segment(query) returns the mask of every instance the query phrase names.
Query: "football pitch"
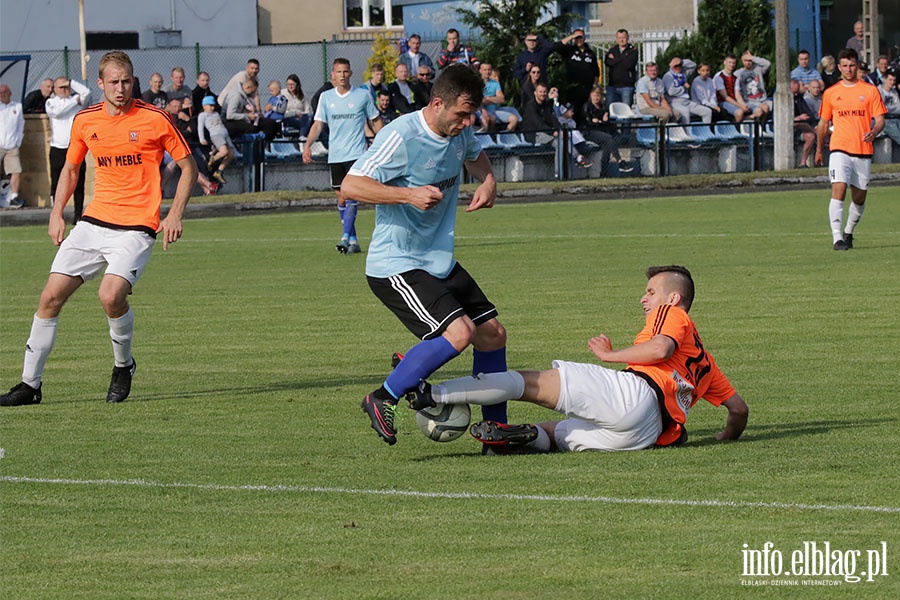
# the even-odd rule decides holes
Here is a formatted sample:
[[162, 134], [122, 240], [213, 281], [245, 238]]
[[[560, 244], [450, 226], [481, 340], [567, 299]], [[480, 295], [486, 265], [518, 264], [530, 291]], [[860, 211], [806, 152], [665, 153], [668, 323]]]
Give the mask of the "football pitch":
[[[422, 436], [409, 409], [398, 410], [398, 444], [390, 448], [375, 435], [358, 404], [387, 375], [391, 354], [416, 342], [367, 288], [363, 255], [340, 256], [333, 248], [340, 228], [335, 211], [185, 221], [184, 238], [164, 252], [160, 243], [131, 300], [136, 316], [135, 354], [138, 364], [131, 398], [119, 405], [104, 403], [112, 362], [108, 326], [96, 296], [97, 280], [85, 284], [63, 310], [56, 346], [45, 370], [42, 405], [0, 409], [0, 597], [14, 599], [81, 598], [481, 598], [899, 598], [900, 589], [900, 413], [897, 408], [900, 361], [900, 187], [873, 188], [851, 252], [833, 252], [827, 221], [828, 190], [506, 205], [458, 216], [456, 255], [497, 305], [509, 335], [510, 368], [548, 368], [554, 358], [594, 363], [587, 339], [605, 332], [617, 348], [629, 344], [644, 324], [639, 303], [649, 265], [682, 264], [691, 269], [698, 288], [692, 314], [707, 347], [751, 409], [742, 441], [715, 443], [727, 412], [700, 401], [689, 414], [689, 442], [682, 448], [633, 452], [484, 457], [470, 436], [442, 445]], [[0, 382], [4, 390], [19, 381], [24, 345], [55, 248], [42, 227], [0, 228]], [[512, 422], [547, 421], [558, 416], [533, 405], [510, 403]], [[436, 380], [466, 375], [471, 371], [471, 349], [437, 372]], [[374, 210], [362, 210], [358, 224], [364, 249], [373, 228]]]

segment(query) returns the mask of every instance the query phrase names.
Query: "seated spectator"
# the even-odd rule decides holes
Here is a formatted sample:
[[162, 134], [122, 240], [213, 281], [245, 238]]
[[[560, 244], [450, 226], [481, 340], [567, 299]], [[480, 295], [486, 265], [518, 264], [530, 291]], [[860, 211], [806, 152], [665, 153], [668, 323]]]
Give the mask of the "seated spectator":
[[743, 100], [749, 107], [751, 111], [751, 117], [761, 121], [765, 121], [772, 109], [772, 103], [767, 98], [764, 76], [771, 65], [770, 61], [761, 57], [755, 56], [747, 49], [741, 58], [744, 67], [735, 72], [738, 81], [739, 91]]
[[[260, 70], [260, 63], [256, 58], [250, 58], [247, 63], [244, 70], [237, 73], [230, 79], [221, 93], [218, 98], [218, 103], [223, 109], [226, 105], [228, 96], [232, 93], [240, 95], [243, 83], [251, 79], [256, 80]], [[257, 92], [255, 92], [251, 99], [255, 105], [257, 113], [261, 113], [261, 104]]]
[[697, 75], [692, 82], [690, 95], [693, 102], [707, 108], [711, 111], [711, 118], [713, 122], [725, 119], [725, 111], [719, 106], [717, 93], [714, 81], [710, 75], [711, 71], [709, 63], [701, 62], [697, 68]]
[[820, 111], [822, 99], [822, 95], [824, 84], [822, 80], [811, 80], [807, 86], [807, 90], [804, 96], [804, 100], [812, 112], [812, 114], [818, 118]]
[[896, 145], [900, 145], [900, 96], [896, 87], [897, 78], [895, 72], [891, 70], [887, 70], [883, 76], [883, 84], [878, 88], [886, 108], [888, 112], [885, 116], [885, 125], [883, 131], [893, 142]]
[[798, 52], [798, 66], [790, 72], [790, 79], [798, 81], [801, 93], [805, 93], [809, 83], [813, 80], [822, 80], [821, 74], [815, 69], [810, 67], [810, 53], [805, 49]]
[[549, 144], [557, 137], [560, 126], [553, 107], [553, 102], [549, 98], [549, 91], [547, 85], [539, 81], [534, 88], [532, 101], [526, 103], [523, 108], [523, 119], [521, 128], [524, 133], [523, 138], [531, 144]]
[[543, 83], [547, 85], [543, 72], [539, 66], [532, 66], [528, 73], [528, 77], [522, 86], [521, 93], [522, 100], [520, 106], [523, 114], [526, 105], [534, 100], [535, 96], [534, 94], [537, 83]]
[[419, 103], [422, 107], [427, 106], [431, 99], [431, 92], [432, 94], [434, 72], [432, 68], [425, 65], [422, 65], [418, 67], [417, 77], [415, 82], [413, 82], [419, 93]]
[[262, 132], [268, 142], [275, 138], [279, 127], [277, 123], [259, 114], [255, 103], [253, 99], [258, 90], [258, 82], [254, 79], [248, 79], [241, 84], [241, 89], [236, 92], [228, 94], [226, 103], [224, 107], [224, 118], [225, 126], [232, 138], [238, 137], [242, 135]]
[[53, 92], [54, 88], [54, 83], [53, 79], [47, 78], [42, 81], [38, 89], [30, 92], [26, 95], [22, 103], [23, 113], [28, 114], [38, 114], [45, 113], [45, 106], [46, 102]]
[[162, 74], [157, 73], [153, 73], [150, 78], [150, 88], [142, 94], [142, 100], [159, 108], [165, 110], [167, 104], [169, 99], [166, 92], [162, 90], [163, 82]]
[[406, 65], [409, 73], [419, 73], [420, 67], [424, 66], [429, 67], [433, 72], [434, 68], [433, 60], [427, 54], [420, 52], [421, 46], [421, 37], [414, 33], [408, 37], [408, 50], [400, 55], [399, 62]]
[[603, 87], [599, 85], [593, 85], [588, 100], [582, 108], [583, 119], [585, 123], [584, 136], [586, 140], [598, 146], [604, 171], [611, 158], [616, 160], [621, 171], [629, 171], [619, 152], [616, 140], [618, 133], [614, 125], [609, 122], [609, 114], [604, 95]]
[[299, 77], [295, 74], [292, 74], [287, 77], [285, 95], [287, 102], [286, 109], [282, 123], [283, 128], [292, 128], [299, 131], [299, 137], [304, 140], [308, 135], [312, 122], [313, 114], [311, 104], [304, 94]]
[[554, 51], [554, 44], [549, 40], [539, 35], [535, 32], [530, 32], [524, 37], [525, 49], [517, 53], [512, 73], [514, 77], [523, 83], [527, 80], [532, 66], [536, 66], [544, 73], [547, 68], [547, 59]]
[[590, 167], [592, 163], [583, 154], [591, 154], [599, 148], [594, 144], [587, 142], [583, 134], [577, 127], [577, 123], [574, 118], [575, 114], [575, 109], [569, 102], [562, 102], [558, 88], [554, 87], [548, 90], [548, 99], [552, 101], [554, 113], [561, 128], [570, 130], [569, 140], [570, 142], [570, 147], [575, 155], [575, 159], [577, 164], [585, 168]]
[[841, 75], [839, 71], [836, 67], [836, 63], [834, 57], [830, 55], [826, 55], [821, 58], [819, 69], [824, 85], [824, 89], [827, 89], [841, 80]]
[[472, 48], [461, 44], [459, 31], [454, 28], [447, 29], [446, 39], [447, 47], [443, 48], [437, 62], [440, 70], [452, 64], [467, 64], [474, 69], [477, 69], [479, 63]]
[[674, 112], [665, 97], [665, 89], [663, 83], [658, 77], [658, 64], [652, 61], [645, 64], [645, 75], [639, 79], [636, 85], [636, 103], [639, 114], [655, 116], [658, 121], [663, 123], [675, 120]]
[[199, 138], [191, 120], [182, 110], [183, 100], [179, 98], [170, 98], [164, 109], [169, 115], [175, 125], [185, 138], [189, 145], [194, 146], [199, 143]]
[[185, 78], [185, 70], [181, 67], [174, 67], [170, 75], [171, 83], [164, 88], [165, 91], [169, 99], [177, 98], [178, 99], [182, 99], [192, 97], [192, 90], [188, 86], [184, 84]]
[[[522, 120], [522, 116], [518, 109], [513, 106], [503, 105], [498, 105], [496, 108], [496, 115], [498, 126], [506, 127], [510, 131], [517, 128]], [[496, 67], [492, 67], [491, 75], [491, 79], [499, 84], [501, 79], [499, 70]], [[510, 129], [509, 123], [513, 120], [516, 126]]]
[[[208, 73], [204, 71], [198, 74], [195, 87], [192, 91], [192, 104], [198, 116], [204, 110], [196, 107], [202, 107], [203, 100], [208, 96], [218, 96], [210, 88], [210, 77]], [[216, 112], [221, 112], [221, 107], [216, 100], [215, 108]]]
[[869, 76], [870, 82], [877, 87], [883, 86], [882, 85], [889, 68], [889, 57], [885, 55], [880, 55], [877, 59], [875, 69], [873, 69]]
[[379, 91], [388, 91], [387, 85], [384, 82], [384, 66], [380, 63], [373, 63], [370, 68], [370, 78], [367, 82], [363, 83], [361, 87], [367, 90], [372, 98], [373, 102], [377, 102], [377, 96]]
[[215, 110], [217, 104], [214, 96], [208, 96], [202, 100], [202, 111], [198, 118], [198, 125], [197, 132], [200, 144], [204, 146], [211, 146], [207, 166], [212, 178], [221, 184], [226, 183], [224, 172], [226, 168], [235, 157], [235, 149], [221, 117]]
[[869, 79], [869, 69], [868, 64], [864, 61], [859, 60], [858, 64], [857, 73], [857, 81], [863, 81], [861, 82], [872, 83]]
[[622, 102], [630, 106], [634, 104], [634, 96], [637, 77], [638, 51], [629, 42], [629, 32], [625, 29], [619, 29], [616, 33], [616, 44], [606, 54], [604, 61], [609, 71], [608, 96], [607, 100], [610, 104], [614, 102]]
[[278, 124], [284, 119], [287, 108], [287, 98], [282, 92], [281, 83], [277, 80], [272, 80], [268, 86], [270, 97], [266, 103], [264, 109], [264, 116], [273, 120]]
[[[493, 69], [491, 64], [483, 62], [479, 67], [479, 72], [484, 83], [484, 92], [482, 106], [479, 112], [482, 125], [482, 131], [491, 131], [500, 121], [498, 111], [505, 101], [505, 96], [498, 80], [493, 78]], [[519, 119], [517, 115], [513, 115], [507, 112], [504, 116], [505, 120], [505, 127], [507, 131], [514, 131], [518, 125]]]
[[690, 124], [691, 115], [699, 116], [703, 123], [710, 124], [712, 119], [712, 112], [710, 108], [692, 100], [689, 92], [690, 86], [688, 78], [696, 68], [696, 63], [688, 59], [674, 57], [670, 60], [669, 71], [663, 76], [662, 81], [665, 92], [666, 98], [673, 112], [682, 124]]
[[738, 123], [742, 122], [743, 118], [753, 112], [741, 96], [736, 77], [734, 73], [738, 58], [732, 54], [728, 54], [723, 61], [723, 69], [716, 74], [713, 79], [720, 107]]
[[399, 114], [407, 114], [418, 110], [424, 106], [419, 102], [422, 91], [417, 95], [417, 89], [408, 80], [408, 70], [406, 64], [398, 63], [395, 68], [395, 81], [388, 85], [388, 90], [391, 96], [391, 101], [394, 108]]
[[808, 162], [816, 144], [816, 132], [815, 127], [818, 121], [817, 116], [813, 114], [811, 110], [803, 99], [803, 94], [800, 90], [800, 82], [792, 78], [790, 86], [793, 98], [794, 115], [793, 120], [795, 134], [802, 140], [803, 146], [799, 166], [804, 167], [810, 166]]
[[[376, 102], [376, 107], [382, 122], [382, 126], [386, 125], [401, 115], [392, 106], [390, 93], [384, 90], [379, 90]], [[366, 138], [373, 139], [377, 133], [372, 130], [372, 128], [368, 121], [365, 126], [366, 130]]]

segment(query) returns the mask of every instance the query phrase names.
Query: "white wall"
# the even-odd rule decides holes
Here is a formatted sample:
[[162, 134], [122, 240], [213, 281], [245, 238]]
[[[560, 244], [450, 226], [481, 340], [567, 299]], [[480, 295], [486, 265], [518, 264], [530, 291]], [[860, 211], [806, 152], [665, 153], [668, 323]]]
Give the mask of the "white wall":
[[[255, 0], [85, 0], [85, 31], [139, 31], [141, 48], [155, 48], [154, 30], [172, 29], [172, 11], [174, 6], [174, 28], [182, 31], [182, 46], [194, 46], [196, 42], [204, 46], [257, 46], [257, 9]], [[11, 53], [79, 47], [78, 0], [0, 0], [0, 52]]]

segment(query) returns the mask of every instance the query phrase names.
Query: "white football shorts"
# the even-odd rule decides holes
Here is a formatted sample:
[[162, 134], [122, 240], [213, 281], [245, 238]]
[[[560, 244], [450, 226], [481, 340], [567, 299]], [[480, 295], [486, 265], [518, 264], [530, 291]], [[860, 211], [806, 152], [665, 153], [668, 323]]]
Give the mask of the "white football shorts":
[[867, 190], [870, 177], [871, 164], [872, 160], [868, 157], [865, 158], [861, 157], [851, 156], [842, 152], [832, 152], [829, 157], [829, 174], [831, 183], [844, 183], [861, 190]]
[[656, 394], [647, 382], [632, 373], [610, 369], [597, 365], [554, 360], [553, 365], [560, 372], [560, 397], [556, 410], [570, 417], [557, 423], [555, 430], [555, 442], [561, 451], [584, 451], [591, 450], [610, 451], [639, 450], [652, 446], [662, 431], [662, 423]]
[[61, 244], [51, 267], [51, 273], [58, 273], [81, 278], [86, 281], [97, 277], [106, 265], [105, 273], [125, 278], [133, 288], [149, 261], [155, 241], [153, 237], [142, 231], [111, 229], [80, 220]]

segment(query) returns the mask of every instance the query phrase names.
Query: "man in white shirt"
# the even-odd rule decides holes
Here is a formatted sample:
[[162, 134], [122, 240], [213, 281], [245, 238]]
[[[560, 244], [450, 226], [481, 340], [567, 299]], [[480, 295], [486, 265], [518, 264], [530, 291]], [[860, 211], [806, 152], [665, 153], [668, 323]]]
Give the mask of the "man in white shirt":
[[10, 192], [7, 198], [9, 208], [21, 208], [25, 204], [18, 196], [22, 168], [19, 156], [19, 149], [22, 143], [24, 135], [24, 120], [22, 104], [11, 100], [11, 90], [7, 84], [0, 84], [0, 169], [4, 173], [10, 175]]
[[[72, 125], [75, 115], [89, 102], [90, 90], [80, 82], [59, 76], [54, 82], [53, 94], [47, 101], [45, 108], [51, 124], [51, 135], [49, 156], [51, 180], [51, 204], [56, 202], [55, 195], [59, 178], [66, 161], [66, 155], [69, 145]], [[81, 163], [79, 176], [74, 193], [74, 215], [73, 224], [80, 220], [84, 204], [85, 162]]]

